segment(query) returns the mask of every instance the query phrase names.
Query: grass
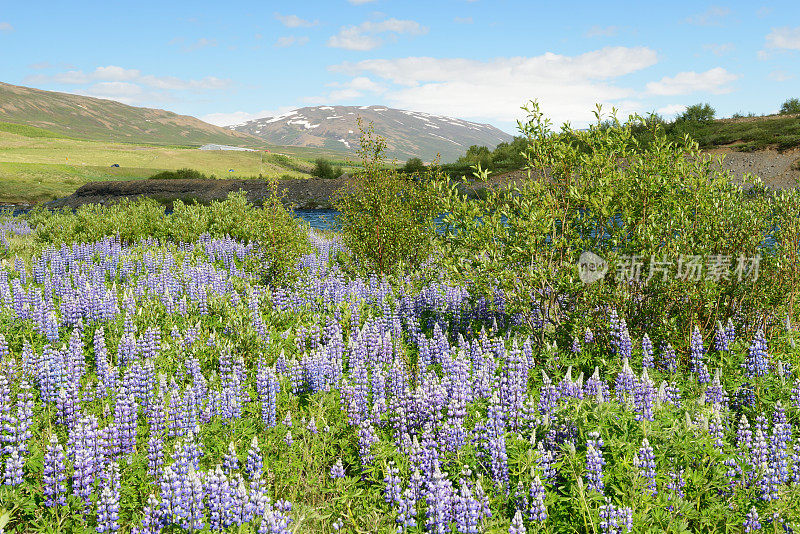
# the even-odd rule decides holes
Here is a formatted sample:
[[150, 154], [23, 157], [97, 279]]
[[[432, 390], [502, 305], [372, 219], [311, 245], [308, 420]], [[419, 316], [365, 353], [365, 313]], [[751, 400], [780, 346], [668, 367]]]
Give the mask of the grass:
[[[46, 129], [13, 126], [0, 131], [0, 203], [35, 203], [69, 195], [82, 185], [91, 181], [137, 179], [147, 178], [165, 170], [192, 168], [206, 175], [221, 178], [247, 178], [258, 176], [280, 178], [307, 178], [313, 167], [312, 163], [294, 156], [275, 153], [227, 151], [201, 151], [196, 149], [76, 140], [50, 136]], [[121, 167], [110, 167], [117, 163]]]
[[800, 115], [787, 116], [775, 115], [776, 116], [736, 119], [727, 119], [707, 122], [694, 122], [674, 123], [667, 129], [673, 137], [678, 138], [687, 133], [698, 142], [701, 148], [710, 148], [727, 145], [733, 145], [737, 150], [744, 151], [759, 150], [774, 147], [781, 151], [800, 146]]

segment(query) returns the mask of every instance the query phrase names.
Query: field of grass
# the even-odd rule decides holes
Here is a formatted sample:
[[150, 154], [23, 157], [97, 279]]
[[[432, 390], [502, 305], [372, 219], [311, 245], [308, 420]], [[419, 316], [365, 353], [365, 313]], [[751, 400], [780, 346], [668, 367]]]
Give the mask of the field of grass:
[[[206, 175], [221, 178], [248, 178], [252, 177], [307, 178], [314, 164], [295, 155], [270, 152], [206, 151], [182, 147], [159, 147], [135, 144], [109, 143], [61, 138], [51, 132], [37, 128], [5, 124], [0, 130], [0, 203], [31, 203], [50, 200], [70, 194], [86, 182], [101, 180], [147, 179], [161, 171], [188, 168], [195, 169]], [[110, 167], [116, 163], [121, 167]]]
[[675, 123], [668, 127], [669, 133], [676, 139], [682, 137], [685, 132], [696, 140], [702, 148], [707, 148], [735, 144], [738, 150], [749, 151], [774, 147], [780, 150], [784, 150], [800, 146], [800, 115], [775, 115], [763, 117], [748, 117], [736, 119], [727, 119], [705, 122], [693, 122]]

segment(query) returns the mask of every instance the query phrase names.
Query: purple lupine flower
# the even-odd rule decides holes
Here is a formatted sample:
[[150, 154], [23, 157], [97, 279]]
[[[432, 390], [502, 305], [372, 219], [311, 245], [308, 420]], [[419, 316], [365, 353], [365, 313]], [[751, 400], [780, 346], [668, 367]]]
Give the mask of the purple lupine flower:
[[116, 532], [119, 528], [119, 515], [120, 493], [119, 470], [117, 464], [112, 464], [108, 466], [105, 477], [109, 483], [104, 485], [99, 497], [97, 505], [97, 524], [96, 529], [97, 533]]
[[390, 462], [388, 465], [386, 474], [384, 478], [385, 489], [384, 490], [384, 498], [386, 503], [392, 507], [400, 505], [401, 497], [401, 489], [399, 473], [399, 469], [394, 466], [394, 462]]
[[316, 418], [312, 417], [311, 418], [307, 426], [307, 430], [313, 434], [317, 434], [318, 432], [315, 419]]
[[668, 403], [672, 405], [677, 408], [680, 408], [681, 404], [681, 394], [680, 390], [674, 381], [669, 384], [665, 385], [664, 390], [664, 402]]
[[442, 472], [437, 464], [435, 470], [430, 478], [425, 496], [425, 500], [427, 505], [426, 512], [427, 519], [426, 524], [427, 531], [437, 534], [446, 534], [450, 529], [451, 512], [453, 497], [453, 490], [451, 482], [446, 478], [446, 474]]
[[141, 528], [137, 527], [133, 529], [133, 534], [160, 534], [161, 530], [161, 526], [160, 503], [152, 492], [148, 497], [142, 515], [142, 524]]
[[546, 494], [545, 489], [537, 473], [532, 481], [529, 492], [530, 500], [530, 507], [528, 511], [528, 519], [531, 521], [538, 521], [542, 523], [548, 518], [545, 504]]
[[767, 344], [761, 328], [756, 333], [749, 349], [746, 361], [742, 366], [745, 370], [745, 375], [751, 378], [763, 376], [769, 373], [768, 361]]
[[629, 507], [624, 507], [618, 508], [614, 505], [610, 503], [610, 499], [606, 496], [605, 504], [600, 506], [600, 523], [601, 531], [606, 534], [622, 534], [623, 528], [628, 532], [632, 532], [632, 509]]
[[747, 417], [743, 414], [741, 417], [737, 430], [737, 446], [742, 449], [748, 449], [748, 450], [752, 448], [752, 432]]
[[649, 336], [645, 333], [642, 340], [642, 364], [643, 368], [654, 368], [653, 350], [653, 346]]
[[284, 441], [289, 448], [293, 445], [294, 441], [291, 431], [292, 430], [288, 430], [286, 435], [284, 439]]
[[204, 508], [204, 502], [205, 494], [203, 482], [200, 476], [194, 469], [190, 469], [187, 477], [184, 481], [185, 488], [184, 493], [186, 501], [184, 506], [187, 513], [184, 527], [193, 532], [196, 530], [203, 530], [205, 525]]
[[261, 477], [263, 470], [263, 458], [259, 446], [257, 438], [254, 436], [251, 442], [246, 462], [245, 470], [249, 478], [256, 479]]
[[509, 534], [526, 534], [526, 529], [522, 517], [520, 510], [517, 510], [512, 520], [511, 524], [509, 528]]
[[571, 348], [571, 352], [574, 354], [579, 354], [581, 351], [581, 346], [578, 337], [574, 337], [573, 340]]
[[656, 469], [654, 452], [647, 438], [644, 438], [640, 449], [634, 459], [634, 465], [639, 471], [640, 476], [647, 480], [647, 486], [653, 496], [657, 495], [656, 480]]
[[735, 326], [732, 320], [732, 318], [728, 318], [726, 325], [726, 336], [729, 342], [729, 343], [733, 343], [736, 337], [736, 333]]
[[217, 465], [215, 470], [208, 474], [206, 487], [207, 493], [209, 513], [209, 525], [212, 531], [220, 531], [230, 526], [232, 523], [230, 510], [232, 502], [232, 495], [231, 486], [221, 466]]
[[720, 321], [717, 321], [717, 328], [716, 328], [714, 341], [715, 345], [715, 350], [718, 352], [727, 351], [731, 340], [728, 337], [727, 332]]
[[396, 520], [398, 527], [398, 532], [407, 532], [409, 528], [417, 527], [417, 510], [416, 508], [417, 498], [411, 488], [407, 488], [403, 493], [399, 503], [398, 504], [398, 514]]
[[16, 445], [12, 447], [10, 456], [6, 461], [4, 473], [4, 484], [6, 485], [15, 486], [21, 484], [23, 480], [24, 452], [22, 452], [19, 446]]
[[762, 526], [759, 520], [759, 515], [757, 510], [755, 507], [751, 507], [751, 508], [747, 515], [743, 524], [744, 532], [750, 534], [748, 533], [754, 532], [760, 530]]
[[43, 492], [46, 498], [45, 503], [46, 507], [62, 506], [66, 506], [66, 488], [64, 483], [66, 479], [65, 466], [65, 458], [64, 451], [55, 434], [51, 434], [48, 446], [44, 454], [43, 469]]
[[340, 457], [335, 464], [331, 467], [330, 474], [331, 478], [344, 478], [346, 474]]
[[162, 468], [164, 461], [164, 444], [163, 437], [159, 434], [151, 434], [148, 440], [148, 474], [152, 477], [157, 480], [160, 478]]
[[704, 349], [702, 334], [697, 326], [695, 326], [692, 332], [690, 344], [690, 372], [698, 374], [698, 380], [700, 384], [705, 383], [704, 379], [706, 378], [707, 372], [703, 373], [705, 352], [705, 347]]
[[674, 349], [671, 344], [667, 343], [667, 344], [661, 346], [661, 354], [660, 367], [668, 372], [673, 373], [677, 370], [678, 366], [678, 361], [676, 353]]
[[598, 432], [594, 431], [589, 433], [587, 443], [586, 461], [587, 471], [587, 483], [588, 489], [597, 491], [602, 493], [604, 486], [602, 469], [605, 464], [602, 454], [602, 448], [604, 443]]
[[368, 422], [363, 422], [359, 425], [358, 434], [358, 439], [359, 455], [361, 459], [362, 469], [370, 465], [374, 459], [371, 449], [372, 445], [379, 441], [374, 429], [372, 425]]
[[584, 343], [589, 344], [593, 342], [594, 338], [594, 336], [592, 330], [588, 327], [586, 327], [584, 334]]

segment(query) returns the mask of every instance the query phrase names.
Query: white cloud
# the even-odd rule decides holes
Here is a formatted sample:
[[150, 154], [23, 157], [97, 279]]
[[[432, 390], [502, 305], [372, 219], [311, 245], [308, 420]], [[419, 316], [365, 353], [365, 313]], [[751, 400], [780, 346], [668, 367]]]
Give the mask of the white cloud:
[[55, 84], [85, 86], [76, 92], [90, 96], [111, 99], [130, 104], [167, 101], [173, 98], [171, 92], [180, 91], [201, 92], [226, 89], [232, 85], [231, 80], [210, 76], [199, 79], [184, 79], [172, 76], [143, 75], [138, 69], [128, 69], [118, 66], [98, 66], [94, 71], [87, 73], [80, 70], [73, 70], [56, 73], [52, 75], [38, 74], [28, 76], [24, 79], [25, 83], [35, 85]]
[[709, 51], [713, 54], [717, 56], [722, 56], [731, 52], [736, 49], [734, 43], [712, 43], [703, 45], [703, 49]]
[[682, 113], [686, 110], [687, 106], [682, 104], [671, 104], [660, 108], [655, 111], [659, 114], [666, 116], [675, 116]]
[[779, 70], [774, 70], [770, 72], [769, 77], [772, 80], [779, 82], [787, 81], [796, 77], [783, 70], [777, 69]]
[[456, 23], [461, 24], [473, 24], [474, 20], [473, 21], [473, 17], [454, 17], [453, 21]]
[[310, 27], [315, 26], [319, 24], [318, 20], [313, 21], [313, 22], [305, 20], [301, 18], [296, 15], [282, 15], [278, 13], [275, 13], [275, 18], [279, 21], [285, 26], [291, 28], [306, 27]]
[[287, 47], [294, 45], [302, 45], [306, 44], [310, 39], [306, 36], [297, 37], [293, 36], [283, 36], [278, 38], [274, 45], [276, 47], [282, 48]]
[[419, 35], [427, 33], [428, 29], [415, 21], [392, 18], [380, 21], [366, 21], [356, 26], [341, 27], [339, 33], [330, 37], [327, 44], [331, 47], [342, 48], [350, 50], [365, 51], [379, 47], [384, 41], [379, 35], [384, 34], [391, 34], [398, 35], [402, 34]]
[[331, 103], [335, 103], [356, 98], [362, 97], [365, 93], [380, 94], [384, 93], [387, 89], [385, 85], [375, 82], [368, 77], [363, 76], [359, 76], [344, 83], [331, 83], [326, 85], [337, 89], [331, 91], [327, 96], [319, 97]]
[[773, 28], [771, 32], [766, 36], [767, 47], [777, 49], [796, 50], [800, 50], [800, 26], [793, 28], [786, 27], [778, 28]]
[[219, 126], [228, 126], [243, 123], [252, 120], [268, 117], [272, 117], [280, 115], [295, 109], [291, 107], [281, 107], [274, 110], [264, 110], [252, 113], [252, 112], [239, 111], [227, 113], [214, 113], [198, 117], [204, 121]]
[[13, 26], [10, 23], [6, 22], [0, 22], [0, 32], [10, 32], [14, 30]]
[[690, 16], [685, 19], [685, 22], [695, 25], [704, 26], [716, 26], [721, 25], [723, 19], [730, 14], [730, 8], [719, 6], [713, 6], [706, 10], [705, 12]]
[[646, 87], [649, 93], [655, 95], [682, 95], [700, 91], [709, 92], [713, 94], [722, 94], [732, 91], [727, 85], [740, 77], [728, 72], [725, 68], [717, 67], [701, 73], [690, 71], [679, 73], [673, 77], [663, 77], [660, 81], [648, 83]]
[[585, 34], [585, 37], [589, 38], [598, 37], [612, 37], [618, 34], [619, 30], [619, 26], [609, 26], [603, 27], [596, 25], [588, 30]]
[[360, 5], [376, 1], [374, 0], [348, 0], [349, 3], [356, 5]]
[[355, 63], [347, 62], [331, 67], [332, 71], [359, 77], [367, 73], [378, 79], [395, 85], [383, 93], [382, 100], [395, 107], [451, 116], [496, 121], [514, 121], [524, 117], [520, 106], [535, 98], [556, 124], [566, 120], [590, 122], [595, 103], [614, 105], [624, 110], [635, 105], [628, 99], [636, 96], [634, 90], [613, 84], [614, 78], [650, 67], [657, 62], [657, 52], [645, 47], [609, 47], [575, 56], [567, 56], [549, 53], [533, 57], [498, 58], [486, 61], [458, 58], [445, 59], [426, 57], [366, 60]]

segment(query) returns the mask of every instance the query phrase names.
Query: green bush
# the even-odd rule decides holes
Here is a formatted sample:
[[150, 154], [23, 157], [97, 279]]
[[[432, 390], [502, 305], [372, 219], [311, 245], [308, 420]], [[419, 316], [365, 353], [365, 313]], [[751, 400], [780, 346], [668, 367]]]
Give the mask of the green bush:
[[117, 237], [125, 243], [133, 243], [143, 239], [153, 238], [175, 242], [192, 242], [205, 233], [215, 237], [229, 236], [240, 241], [257, 244], [259, 252], [256, 259], [251, 259], [251, 268], [267, 283], [282, 283], [307, 246], [307, 225], [298, 220], [282, 203], [277, 191], [277, 186], [273, 183], [272, 192], [260, 208], [250, 204], [243, 192], [230, 193], [224, 201], [215, 201], [207, 206], [176, 201], [171, 214], [166, 214], [164, 206], [149, 198], [129, 199], [107, 206], [89, 204], [82, 206], [73, 212], [67, 209], [49, 213], [44, 210], [37, 210], [28, 215], [29, 223], [35, 228], [34, 238], [39, 247], [77, 242], [93, 242], [108, 237]]
[[176, 170], [165, 170], [150, 177], [150, 179], [209, 179], [209, 177], [197, 170], [189, 168], [184, 168]]
[[716, 112], [708, 103], [699, 103], [694, 105], [687, 107], [685, 111], [676, 118], [675, 122], [709, 122], [713, 120]]
[[[492, 301], [497, 289], [504, 290], [506, 313], [522, 312], [530, 328], [539, 329], [539, 333], [573, 331], [594, 314], [614, 307], [633, 325], [665, 336], [686, 334], [693, 323], [706, 328], [737, 311], [753, 321], [767, 310], [774, 314], [788, 291], [797, 291], [785, 281], [794, 279], [797, 263], [781, 255], [796, 236], [774, 234], [776, 212], [781, 208], [788, 218], [798, 193], [787, 193], [784, 199], [770, 197], [759, 183], [747, 192], [732, 183], [727, 174], [714, 170], [711, 158], [700, 153], [696, 143], [687, 137], [681, 145], [670, 142], [658, 124], [653, 130], [653, 141], [645, 145], [634, 142], [633, 127], [645, 120], [635, 116], [623, 125], [614, 118], [611, 128], [599, 121], [587, 131], [572, 131], [566, 124], [560, 133], [553, 132], [534, 103], [521, 130], [528, 141], [527, 154], [531, 177], [515, 188], [489, 189], [485, 198], [469, 200], [452, 185], [442, 190], [447, 231], [440, 241], [442, 264], [455, 280], [467, 284]], [[749, 258], [761, 255], [761, 277], [741, 280], [684, 279], [658, 276], [646, 283], [634, 279], [636, 265], [646, 277], [651, 260], [672, 260], [674, 269], [680, 258], [727, 258], [735, 264], [740, 255]], [[587, 285], [580, 280], [578, 261], [583, 251], [592, 251], [613, 265], [603, 280]], [[775, 240], [775, 248], [763, 249], [765, 235]]]
[[415, 174], [420, 175], [424, 174], [427, 170], [427, 168], [422, 160], [418, 157], [414, 157], [406, 161], [405, 165], [401, 168], [402, 172], [409, 174]]
[[437, 199], [430, 184], [431, 174], [420, 180], [415, 180], [410, 176], [385, 167], [384, 153], [386, 145], [383, 139], [375, 135], [372, 124], [365, 130], [359, 119], [361, 134], [359, 151], [364, 169], [342, 188], [334, 204], [339, 213], [337, 217], [340, 224], [342, 241], [346, 248], [344, 255], [345, 264], [349, 267], [372, 272], [386, 273], [402, 268], [414, 269], [429, 258], [435, 233], [434, 219], [438, 213]]
[[781, 106], [779, 114], [796, 114], [800, 113], [800, 99], [796, 98], [792, 98], [786, 100]]
[[315, 160], [315, 165], [312, 171], [312, 176], [325, 179], [331, 179], [338, 178], [342, 173], [342, 168], [338, 166], [334, 168], [328, 160], [324, 158], [319, 158]]

